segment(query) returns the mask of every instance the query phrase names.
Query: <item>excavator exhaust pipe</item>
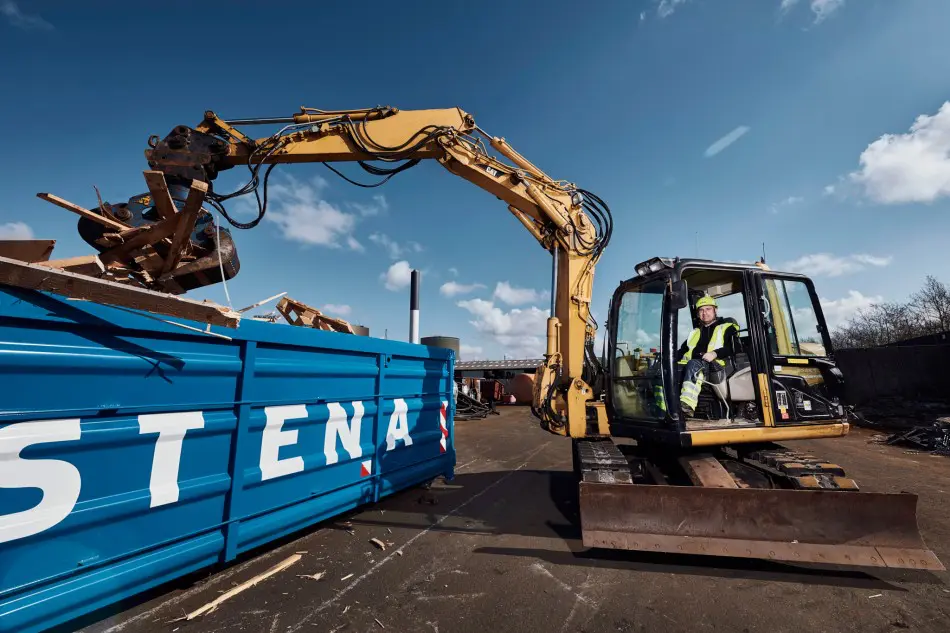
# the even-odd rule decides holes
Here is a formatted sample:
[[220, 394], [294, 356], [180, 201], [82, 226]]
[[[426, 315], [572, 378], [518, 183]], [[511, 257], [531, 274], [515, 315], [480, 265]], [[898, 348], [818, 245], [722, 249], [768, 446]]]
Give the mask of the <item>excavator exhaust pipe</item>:
[[659, 485], [619, 484], [579, 482], [579, 494], [583, 544], [588, 547], [845, 565], [916, 569], [934, 571], [946, 569], [927, 547], [919, 532], [916, 520], [917, 495], [909, 494], [771, 489], [733, 489]]

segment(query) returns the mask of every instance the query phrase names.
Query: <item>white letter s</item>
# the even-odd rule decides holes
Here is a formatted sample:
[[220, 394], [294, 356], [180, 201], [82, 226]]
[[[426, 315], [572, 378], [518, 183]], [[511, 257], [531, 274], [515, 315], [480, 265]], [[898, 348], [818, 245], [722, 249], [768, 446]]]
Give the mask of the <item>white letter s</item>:
[[40, 488], [44, 494], [39, 504], [27, 510], [0, 516], [0, 543], [21, 539], [40, 533], [58, 524], [68, 516], [75, 506], [81, 490], [81, 475], [73, 464], [62, 460], [46, 459], [21, 459], [20, 452], [26, 447], [35, 444], [79, 440], [81, 435], [80, 418], [11, 423], [0, 430], [0, 488]]

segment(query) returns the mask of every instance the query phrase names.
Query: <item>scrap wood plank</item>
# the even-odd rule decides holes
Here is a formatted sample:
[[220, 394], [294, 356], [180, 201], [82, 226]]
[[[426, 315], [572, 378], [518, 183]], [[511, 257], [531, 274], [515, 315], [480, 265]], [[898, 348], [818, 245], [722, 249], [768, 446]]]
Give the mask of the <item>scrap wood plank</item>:
[[241, 317], [229, 308], [208, 302], [200, 302], [150, 290], [128, 286], [44, 266], [0, 257], [0, 283], [21, 288], [44, 291], [69, 297], [110, 305], [119, 306], [231, 328], [237, 327]]
[[254, 577], [223, 594], [211, 602], [188, 614], [182, 619], [191, 620], [214, 610], [222, 603], [287, 568], [299, 561], [303, 557], [298, 554], [294, 554], [266, 571]]
[[[159, 274], [161, 278], [175, 268], [184, 253], [184, 247], [193, 230], [208, 188], [207, 183], [193, 179], [184, 207], [180, 213], [180, 221], [175, 231], [167, 258]], [[161, 178], [163, 184], [165, 182], [164, 177]]]
[[179, 213], [171, 217], [163, 219], [153, 224], [146, 230], [137, 232], [123, 243], [101, 253], [100, 257], [105, 263], [127, 259], [132, 252], [147, 246], [151, 246], [174, 234], [183, 218]]
[[0, 256], [7, 257], [31, 263], [34, 263], [48, 260], [52, 253], [55, 245], [55, 240], [0, 240]]
[[177, 214], [177, 210], [171, 197], [168, 188], [163, 172], [159, 171], [147, 171], [143, 172], [148, 188], [152, 195], [154, 206], [163, 219], [169, 218]]
[[716, 458], [709, 454], [698, 454], [700, 455], [685, 456], [678, 459], [680, 463], [686, 471], [691, 480], [695, 485], [710, 488], [739, 488], [729, 473]]
[[97, 255], [86, 255], [76, 257], [38, 262], [38, 265], [54, 268], [85, 275], [99, 275], [105, 271], [105, 266]]
[[102, 215], [79, 206], [52, 194], [46, 193], [36, 193], [37, 197], [52, 203], [60, 207], [78, 214], [88, 219], [118, 231], [122, 231], [130, 228], [128, 225]]

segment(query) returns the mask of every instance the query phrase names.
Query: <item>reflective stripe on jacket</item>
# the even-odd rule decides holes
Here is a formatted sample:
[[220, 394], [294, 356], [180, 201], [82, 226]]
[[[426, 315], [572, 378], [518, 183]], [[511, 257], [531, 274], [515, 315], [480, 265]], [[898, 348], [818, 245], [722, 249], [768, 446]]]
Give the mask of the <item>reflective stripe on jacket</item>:
[[[738, 331], [739, 327], [736, 323], [730, 322], [723, 322], [715, 327], [709, 341], [707, 348], [703, 353], [709, 352], [724, 347], [726, 333], [730, 327], [734, 327]], [[690, 334], [686, 342], [687, 348], [683, 356], [679, 361], [679, 364], [686, 364], [692, 357], [693, 352], [701, 337], [701, 328], [695, 328]], [[724, 367], [726, 362], [722, 359], [718, 358], [714, 361]]]

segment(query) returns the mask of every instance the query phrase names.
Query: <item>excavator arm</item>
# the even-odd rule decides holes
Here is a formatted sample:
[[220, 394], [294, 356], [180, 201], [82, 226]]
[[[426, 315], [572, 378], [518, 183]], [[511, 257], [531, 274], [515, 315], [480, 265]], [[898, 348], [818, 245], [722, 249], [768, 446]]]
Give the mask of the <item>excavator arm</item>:
[[[591, 384], [599, 369], [592, 347], [597, 324], [591, 315], [590, 306], [595, 265], [609, 241], [612, 223], [609, 210], [599, 197], [568, 182], [554, 180], [514, 150], [504, 139], [487, 135], [476, 124], [472, 116], [458, 108], [406, 111], [387, 106], [361, 110], [327, 111], [306, 108], [287, 118], [225, 120], [209, 111], [197, 127], [177, 126], [164, 138], [152, 137], [145, 155], [152, 169], [163, 173], [169, 185], [186, 187], [197, 180], [210, 185], [206, 200], [239, 229], [255, 226], [267, 211], [267, 177], [275, 164], [322, 163], [352, 183], [330, 163], [357, 162], [367, 173], [387, 179], [425, 159], [435, 159], [450, 172], [480, 187], [506, 203], [509, 210], [553, 258], [552, 313], [548, 321], [545, 360], [536, 378], [534, 410], [545, 428], [559, 434], [582, 438], [586, 433], [586, 403], [595, 397]], [[252, 175], [248, 184], [231, 194], [215, 193], [212, 183], [221, 171], [246, 165]], [[229, 198], [254, 192], [258, 200], [258, 217], [250, 222], [238, 222], [228, 215], [225, 203]], [[254, 125], [282, 126], [272, 135], [255, 139], [239, 129]], [[490, 147], [506, 160], [490, 155]]]

